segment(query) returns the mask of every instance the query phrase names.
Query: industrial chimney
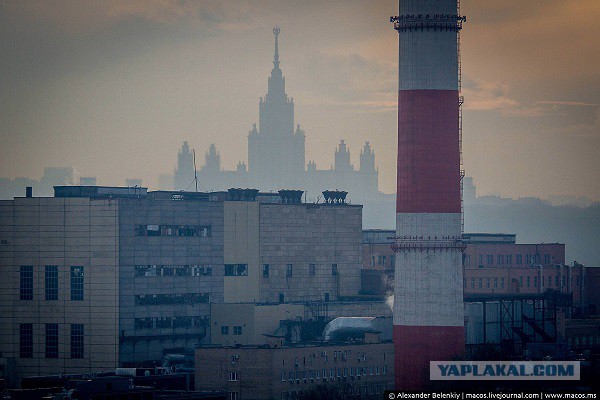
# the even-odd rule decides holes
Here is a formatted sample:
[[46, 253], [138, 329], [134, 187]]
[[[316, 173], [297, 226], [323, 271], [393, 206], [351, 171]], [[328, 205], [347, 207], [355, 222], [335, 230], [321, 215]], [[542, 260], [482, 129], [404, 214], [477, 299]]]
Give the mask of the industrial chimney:
[[461, 192], [460, 120], [458, 33], [465, 18], [459, 15], [457, 0], [399, 0], [400, 16], [390, 18], [399, 34], [399, 73], [396, 238], [394, 246], [396, 253], [393, 323], [394, 327], [396, 389], [415, 390], [426, 388], [429, 380], [429, 361], [450, 361], [464, 352], [464, 313], [463, 309]]

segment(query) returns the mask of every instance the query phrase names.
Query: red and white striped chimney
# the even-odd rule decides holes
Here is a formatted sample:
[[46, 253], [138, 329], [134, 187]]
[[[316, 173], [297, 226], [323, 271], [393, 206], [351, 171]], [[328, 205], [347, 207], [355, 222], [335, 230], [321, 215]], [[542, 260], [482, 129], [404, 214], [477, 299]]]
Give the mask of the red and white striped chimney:
[[393, 323], [394, 327], [396, 389], [424, 389], [429, 382], [429, 361], [451, 360], [464, 352], [464, 325], [462, 263], [462, 233], [460, 179], [458, 34], [464, 18], [459, 16], [457, 0], [399, 0], [400, 16], [391, 18], [399, 35], [398, 157], [397, 161], [396, 252]]

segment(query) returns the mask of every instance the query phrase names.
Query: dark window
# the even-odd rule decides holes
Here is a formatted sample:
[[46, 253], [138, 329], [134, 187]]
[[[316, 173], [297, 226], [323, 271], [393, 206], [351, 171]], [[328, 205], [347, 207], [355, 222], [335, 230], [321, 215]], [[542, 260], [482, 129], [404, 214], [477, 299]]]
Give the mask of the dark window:
[[224, 273], [225, 276], [247, 276], [248, 274], [248, 265], [246, 264], [225, 264]]
[[242, 326], [234, 326], [233, 334], [236, 335], [242, 335]]
[[45, 266], [45, 300], [58, 300], [58, 266]]
[[156, 327], [157, 329], [164, 328], [171, 328], [172, 326], [172, 318], [170, 317], [162, 317], [156, 319]]
[[25, 323], [23, 324], [19, 324], [20, 332], [19, 340], [20, 358], [33, 358], [33, 324], [29, 323]]
[[284, 293], [279, 293], [279, 303], [283, 303], [284, 301]]
[[512, 265], [512, 254], [508, 254], [510, 255], [506, 255], [506, 264], [508, 265]]
[[71, 324], [70, 340], [71, 346], [71, 358], [79, 359], [84, 357], [84, 324]]
[[311, 276], [315, 276], [316, 274], [316, 265], [311, 263], [310, 265], [309, 263], [309, 275]]
[[334, 263], [333, 265], [332, 263], [332, 275], [337, 275], [338, 273], [338, 265]]
[[71, 292], [71, 300], [76, 301], [80, 301], [84, 299], [84, 266], [71, 266], [70, 272]]
[[20, 300], [33, 300], [33, 266], [20, 266]]
[[221, 334], [224, 335], [228, 335], [229, 333], [229, 326], [221, 326]]
[[529, 277], [528, 275], [526, 278], [527, 285], [526, 283], [527, 287], [530, 287], [531, 279], [530, 275]]
[[487, 265], [492, 265], [493, 263], [493, 259], [494, 259], [493, 255], [487, 255]]
[[324, 298], [325, 302], [329, 302], [330, 300], [330, 295], [329, 293], [325, 293], [324, 296]]
[[45, 324], [45, 358], [58, 358], [58, 324], [54, 323]]
[[517, 254], [516, 257], [516, 263], [517, 265], [521, 265], [522, 263], [522, 254]]
[[269, 268], [270, 268], [269, 264], [264, 264], [263, 267], [263, 276], [264, 278], [268, 278], [269, 276]]
[[505, 280], [503, 276], [501, 279], [501, 288], [504, 288]]
[[293, 265], [291, 264], [287, 264], [286, 267], [286, 277], [292, 277], [293, 275]]
[[466, 254], [464, 254], [463, 259], [463, 265], [466, 266], [470, 266], [470, 255]]

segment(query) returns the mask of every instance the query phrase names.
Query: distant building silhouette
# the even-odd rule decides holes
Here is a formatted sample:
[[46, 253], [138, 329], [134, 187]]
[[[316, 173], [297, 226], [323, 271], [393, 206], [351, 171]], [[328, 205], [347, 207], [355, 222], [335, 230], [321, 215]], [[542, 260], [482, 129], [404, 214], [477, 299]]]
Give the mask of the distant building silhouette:
[[[315, 161], [305, 161], [305, 133], [297, 123], [294, 130], [294, 98], [289, 98], [285, 90], [285, 79], [280, 68], [278, 41], [280, 30], [277, 26], [273, 31], [275, 38], [275, 48], [273, 66], [268, 82], [268, 92], [259, 102], [259, 124], [254, 123], [248, 133], [248, 164], [240, 160], [235, 171], [226, 171], [221, 168], [221, 155], [215, 144], [211, 144], [198, 173], [198, 190], [222, 190], [232, 187], [254, 187], [264, 191], [276, 191], [282, 189], [297, 188], [307, 190], [309, 198], [315, 199], [324, 189], [337, 189], [349, 191], [351, 199], [364, 201], [378, 194], [378, 171], [375, 165], [375, 153], [367, 141], [360, 154], [360, 167], [356, 170], [350, 161], [350, 150], [343, 139], [335, 152], [334, 168], [326, 170], [318, 170]], [[178, 162], [174, 177], [174, 190], [194, 190], [194, 169], [192, 152], [185, 141], [178, 155]]]

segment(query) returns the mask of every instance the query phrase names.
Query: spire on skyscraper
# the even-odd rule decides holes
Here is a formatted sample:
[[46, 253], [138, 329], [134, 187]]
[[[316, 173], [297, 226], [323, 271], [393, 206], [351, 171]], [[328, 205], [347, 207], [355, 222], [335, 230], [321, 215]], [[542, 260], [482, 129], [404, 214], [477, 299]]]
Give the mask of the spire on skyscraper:
[[273, 32], [275, 36], [275, 46], [274, 59], [273, 63], [275, 68], [279, 69], [279, 62], [278, 43], [278, 36], [280, 32], [280, 28], [276, 25], [273, 29]]

